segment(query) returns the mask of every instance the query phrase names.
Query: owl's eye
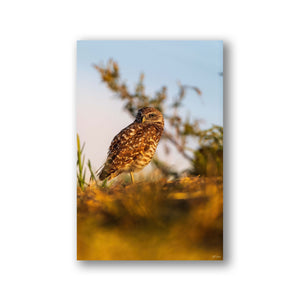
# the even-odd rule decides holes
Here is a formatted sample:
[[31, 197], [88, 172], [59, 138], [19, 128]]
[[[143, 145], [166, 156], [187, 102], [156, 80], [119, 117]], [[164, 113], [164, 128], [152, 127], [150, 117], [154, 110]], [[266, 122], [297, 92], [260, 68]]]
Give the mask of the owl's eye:
[[156, 114], [149, 114], [149, 117], [152, 118], [156, 117]]

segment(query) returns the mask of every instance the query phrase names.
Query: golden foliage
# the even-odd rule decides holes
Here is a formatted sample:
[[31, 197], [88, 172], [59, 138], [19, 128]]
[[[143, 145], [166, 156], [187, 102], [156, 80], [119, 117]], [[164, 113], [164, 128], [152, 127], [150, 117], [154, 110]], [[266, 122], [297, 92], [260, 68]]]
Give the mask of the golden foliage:
[[116, 185], [109, 188], [99, 188], [94, 182], [83, 191], [78, 188], [77, 249], [78, 260], [219, 260], [223, 258], [223, 185], [221, 177], [210, 178], [186, 177], [179, 180], [170, 182], [163, 180], [156, 182], [146, 182], [125, 186]]

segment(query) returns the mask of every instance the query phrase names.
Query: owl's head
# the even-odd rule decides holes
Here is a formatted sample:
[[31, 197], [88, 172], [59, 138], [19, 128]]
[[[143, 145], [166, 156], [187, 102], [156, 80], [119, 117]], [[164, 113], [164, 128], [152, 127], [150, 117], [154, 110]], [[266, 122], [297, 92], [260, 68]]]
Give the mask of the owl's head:
[[138, 111], [136, 118], [136, 122], [141, 123], [154, 123], [163, 126], [164, 124], [164, 119], [162, 113], [158, 110], [154, 108], [150, 107], [144, 107]]

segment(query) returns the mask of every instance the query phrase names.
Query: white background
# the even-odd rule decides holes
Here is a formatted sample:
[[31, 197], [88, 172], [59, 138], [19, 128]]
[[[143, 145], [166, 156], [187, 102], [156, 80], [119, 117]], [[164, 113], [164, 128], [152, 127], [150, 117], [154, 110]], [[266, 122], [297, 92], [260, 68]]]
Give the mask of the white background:
[[[1, 176], [0, 243], [1, 299], [236, 299], [299, 299], [299, 255], [300, 251], [299, 232], [299, 132], [300, 74], [299, 11], [295, 1], [154, 1], [149, 2], [133, 1], [28, 1], [5, 1], [0, 10], [1, 50], [0, 61], [0, 83]], [[75, 61], [76, 39], [224, 39], [225, 54], [224, 71], [225, 181], [224, 262], [143, 262], [85, 263], [76, 261], [75, 138]]]

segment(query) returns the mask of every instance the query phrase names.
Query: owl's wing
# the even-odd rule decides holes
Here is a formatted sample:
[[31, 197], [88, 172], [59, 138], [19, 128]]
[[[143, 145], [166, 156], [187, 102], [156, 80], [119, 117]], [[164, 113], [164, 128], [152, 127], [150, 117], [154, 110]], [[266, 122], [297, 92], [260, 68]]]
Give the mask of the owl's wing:
[[115, 136], [109, 148], [108, 155], [107, 159], [103, 168], [99, 175], [100, 180], [103, 180], [112, 174], [116, 176], [120, 173], [128, 168], [132, 162], [144, 149], [145, 136], [141, 125], [137, 123], [133, 123], [120, 132], [120, 133]]

